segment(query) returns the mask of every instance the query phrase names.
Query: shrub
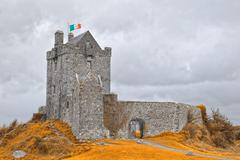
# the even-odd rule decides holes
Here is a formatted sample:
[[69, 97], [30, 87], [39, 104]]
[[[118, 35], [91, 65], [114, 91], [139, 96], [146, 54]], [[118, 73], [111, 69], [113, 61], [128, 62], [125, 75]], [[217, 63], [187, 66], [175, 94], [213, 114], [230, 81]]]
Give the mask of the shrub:
[[210, 134], [207, 129], [205, 125], [197, 125], [193, 123], [190, 123], [188, 124], [184, 127], [183, 132], [185, 133], [185, 137], [187, 141], [189, 141], [200, 142], [200, 141], [210, 145], [213, 145], [213, 143], [210, 137]]
[[229, 145], [233, 144], [236, 138], [235, 131], [235, 129], [231, 122], [228, 119], [228, 118], [223, 115], [219, 112], [219, 109], [215, 110], [212, 109], [212, 115], [208, 120], [206, 124], [207, 128], [211, 135], [211, 137], [216, 146], [219, 147], [225, 148]]
[[236, 140], [240, 140], [240, 126], [235, 126], [235, 130]]
[[18, 125], [18, 124], [17, 120], [14, 120], [13, 123], [12, 121], [8, 127], [4, 125], [3, 127], [0, 127], [0, 138], [2, 138], [8, 133], [15, 129]]
[[205, 142], [205, 143], [216, 146], [216, 147], [225, 148], [229, 146], [234, 144], [236, 138], [240, 138], [240, 134], [239, 130], [236, 129], [228, 119], [228, 118], [221, 114], [218, 109], [214, 111], [212, 108], [212, 112], [211, 116], [208, 116], [206, 111], [206, 107], [203, 105], [196, 106], [201, 110], [203, 122], [203, 126], [200, 126], [193, 123], [191, 114], [188, 115], [188, 122], [189, 122], [185, 127], [183, 131], [187, 133], [187, 134], [186, 138], [190, 140], [201, 141]]
[[206, 107], [205, 105], [201, 104], [196, 107], [199, 108], [201, 111], [202, 119], [204, 124], [206, 124], [208, 120], [207, 112]]
[[13, 122], [11, 122], [8, 128], [8, 131], [6, 132], [9, 132], [13, 130], [18, 124], [17, 120], [13, 120]]
[[40, 113], [34, 113], [32, 119], [31, 118], [30, 122], [36, 122], [45, 121], [46, 119], [46, 114]]

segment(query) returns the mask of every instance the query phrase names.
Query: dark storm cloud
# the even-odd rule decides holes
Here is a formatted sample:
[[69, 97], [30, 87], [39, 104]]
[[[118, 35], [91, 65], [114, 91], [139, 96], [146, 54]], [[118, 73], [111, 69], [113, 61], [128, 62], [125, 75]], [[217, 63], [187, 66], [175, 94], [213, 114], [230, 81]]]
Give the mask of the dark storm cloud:
[[219, 107], [233, 122], [238, 122], [240, 100], [237, 96], [240, 88], [240, 65], [238, 61], [240, 57], [240, 19], [239, 15], [240, 2], [236, 0], [208, 0], [196, 1], [186, 0], [182, 1], [174, 0], [152, 0], [148, 1], [140, 0], [124, 0], [120, 1], [114, 0], [101, 1], [97, 0], [82, 1], [74, 0], [69, 1], [45, 0], [38, 1], [26, 0], [2, 0], [0, 6], [0, 75], [0, 123], [6, 123], [15, 118], [22, 120], [28, 120], [32, 113], [36, 111], [38, 106], [45, 104], [46, 68], [45, 52], [53, 47], [53, 37], [55, 30], [60, 29], [66, 33], [66, 22], [80, 22], [83, 26], [83, 31], [90, 30], [102, 47], [109, 46], [113, 47], [112, 68], [112, 91], [118, 93], [121, 99], [132, 99], [162, 101], [174, 101], [195, 104], [204, 103], [210, 107]]

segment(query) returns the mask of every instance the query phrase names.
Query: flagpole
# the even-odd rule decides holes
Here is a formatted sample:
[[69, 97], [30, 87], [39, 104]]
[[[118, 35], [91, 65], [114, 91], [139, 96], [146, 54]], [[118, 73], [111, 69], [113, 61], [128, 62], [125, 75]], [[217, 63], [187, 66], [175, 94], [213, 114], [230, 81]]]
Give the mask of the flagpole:
[[67, 32], [69, 35], [70, 31], [70, 25], [68, 21], [67, 23], [67, 28], [68, 30]]

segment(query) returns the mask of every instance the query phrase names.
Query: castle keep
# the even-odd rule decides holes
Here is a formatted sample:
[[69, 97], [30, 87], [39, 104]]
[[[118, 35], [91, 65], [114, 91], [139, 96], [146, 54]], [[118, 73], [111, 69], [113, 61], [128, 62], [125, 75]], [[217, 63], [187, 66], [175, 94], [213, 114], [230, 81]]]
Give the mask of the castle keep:
[[75, 37], [72, 33], [68, 33], [68, 42], [64, 44], [64, 35], [62, 31], [55, 32], [55, 41], [54, 48], [47, 52], [47, 94], [46, 107], [44, 111], [49, 119], [59, 119], [68, 123], [72, 128], [74, 134], [80, 139], [89, 139], [102, 138], [110, 136], [114, 136], [126, 138], [134, 138], [134, 132], [139, 131], [141, 136], [156, 135], [165, 131], [171, 131], [176, 132], [181, 130], [187, 122], [188, 114], [192, 114], [195, 118], [195, 123], [201, 123], [201, 113], [197, 108], [189, 105], [170, 102], [147, 102], [125, 101], [119, 101], [116, 94], [110, 94], [111, 70], [111, 48], [106, 47], [102, 50], [89, 31], [83, 33]]

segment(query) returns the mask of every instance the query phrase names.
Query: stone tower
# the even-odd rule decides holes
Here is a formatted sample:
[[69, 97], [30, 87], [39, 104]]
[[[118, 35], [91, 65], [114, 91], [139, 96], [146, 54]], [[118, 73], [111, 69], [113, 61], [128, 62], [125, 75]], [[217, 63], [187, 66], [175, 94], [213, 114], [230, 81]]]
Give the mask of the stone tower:
[[47, 52], [47, 95], [46, 106], [47, 117], [50, 119], [59, 119], [68, 123], [72, 128], [75, 135], [79, 138], [85, 139], [92, 138], [101, 138], [107, 133], [103, 125], [103, 94], [108, 94], [110, 91], [110, 74], [111, 52], [111, 48], [107, 47], [103, 50], [101, 48], [93, 37], [89, 31], [83, 33], [75, 37], [71, 32], [68, 36], [68, 42], [64, 44], [64, 35], [62, 31], [57, 31], [55, 34], [55, 41], [54, 48], [50, 51]]

